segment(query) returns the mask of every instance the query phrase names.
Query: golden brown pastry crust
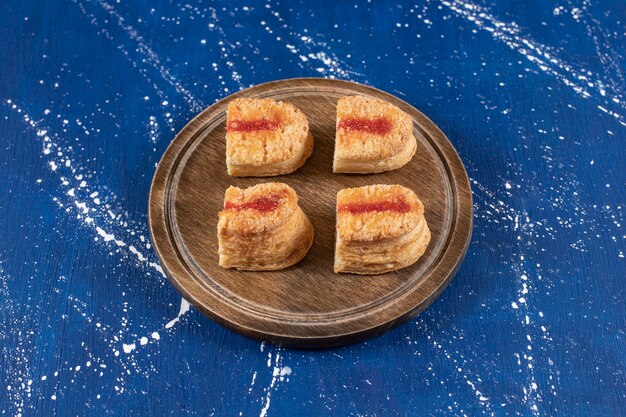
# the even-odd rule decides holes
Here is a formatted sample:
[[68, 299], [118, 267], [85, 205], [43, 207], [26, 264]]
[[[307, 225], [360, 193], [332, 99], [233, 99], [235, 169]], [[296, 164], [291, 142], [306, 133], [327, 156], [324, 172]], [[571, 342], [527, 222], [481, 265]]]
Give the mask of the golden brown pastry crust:
[[335, 259], [335, 272], [347, 272], [361, 274], [378, 274], [403, 268], [416, 262], [424, 253], [431, 237], [424, 215], [424, 206], [414, 193], [407, 188], [399, 185], [374, 185], [341, 190], [337, 196], [337, 229]]
[[[371, 173], [387, 171], [400, 168], [410, 161], [416, 151], [417, 143], [413, 133], [413, 123], [411, 117], [397, 107], [385, 101], [365, 96], [346, 96], [339, 99], [337, 105], [337, 125], [333, 171], [337, 173]], [[356, 130], [344, 126], [345, 122], [350, 120], [381, 121], [390, 125], [390, 129], [377, 132], [365, 130]]]
[[226, 268], [236, 268], [242, 270], [276, 270], [290, 266], [298, 262], [305, 256], [313, 242], [313, 228], [308, 218], [298, 205], [298, 198], [293, 188], [281, 183], [264, 183], [245, 189], [230, 187], [226, 190], [224, 208], [219, 214], [218, 228], [219, 250], [219, 265]]
[[[313, 150], [313, 137], [310, 132], [308, 122], [304, 114], [296, 107], [290, 103], [268, 99], [239, 98], [231, 101], [228, 106], [227, 113], [226, 156], [228, 173], [233, 176], [270, 176], [286, 174], [294, 171], [301, 167], [311, 155]], [[240, 121], [266, 121], [271, 128], [265, 129], [244, 131], [236, 130]]]

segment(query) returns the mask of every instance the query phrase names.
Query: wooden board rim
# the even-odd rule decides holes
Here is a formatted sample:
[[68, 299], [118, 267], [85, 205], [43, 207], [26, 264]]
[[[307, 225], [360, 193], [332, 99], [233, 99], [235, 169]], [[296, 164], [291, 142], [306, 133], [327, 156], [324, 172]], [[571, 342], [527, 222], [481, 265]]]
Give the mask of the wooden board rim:
[[[422, 312], [446, 287], [458, 269], [469, 245], [473, 222], [473, 211], [470, 185], [460, 157], [448, 139], [434, 123], [413, 106], [394, 96], [375, 88], [347, 81], [312, 78], [297, 78], [267, 82], [238, 92], [219, 101], [208, 107], [191, 120], [176, 136], [165, 152], [156, 170], [150, 191], [149, 210], [150, 230], [154, 247], [166, 275], [178, 291], [199, 310], [222, 325], [254, 338], [295, 347], [321, 347], [338, 345], [353, 342], [379, 333]], [[170, 174], [180, 162], [180, 158], [185, 156], [187, 147], [192, 146], [200, 131], [209, 128], [205, 123], [217, 112], [223, 112], [227, 103], [234, 98], [245, 96], [263, 97], [262, 93], [300, 84], [305, 91], [315, 87], [353, 89], [357, 92], [371, 92], [395, 104], [399, 102], [415, 119], [415, 125], [424, 132], [424, 137], [433, 142], [433, 147], [445, 163], [457, 206], [454, 215], [454, 227], [447, 240], [452, 249], [441, 253], [437, 266], [446, 258], [448, 266], [435, 276], [433, 271], [429, 274], [437, 279], [428, 294], [421, 295], [418, 290], [423, 284], [419, 282], [408, 292], [395, 299], [392, 305], [378, 305], [379, 309], [394, 309], [393, 317], [380, 321], [365, 322], [360, 318], [350, 317], [311, 323], [301, 321], [281, 322], [279, 327], [284, 331], [269, 330], [267, 324], [274, 319], [240, 309], [233, 309], [226, 300], [214, 294], [206, 294], [214, 304], [200, 301], [195, 291], [202, 290], [186, 275], [193, 273], [180, 264], [180, 255], [177, 248], [168, 237], [172, 235], [167, 219]], [[368, 311], [370, 316], [375, 315], [377, 309]], [[345, 326], [351, 321], [353, 326]]]

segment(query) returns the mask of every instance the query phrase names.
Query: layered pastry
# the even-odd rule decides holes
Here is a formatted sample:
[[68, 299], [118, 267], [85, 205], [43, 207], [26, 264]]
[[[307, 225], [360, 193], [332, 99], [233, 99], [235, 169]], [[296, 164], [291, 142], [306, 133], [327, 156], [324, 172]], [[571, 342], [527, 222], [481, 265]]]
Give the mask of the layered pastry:
[[314, 140], [309, 130], [307, 118], [300, 110], [290, 103], [268, 99], [239, 98], [231, 101], [227, 107], [226, 159], [228, 173], [233, 176], [272, 176], [290, 173], [301, 167], [312, 153]]
[[219, 263], [220, 267], [255, 271], [276, 270], [288, 267], [302, 260], [312, 245], [314, 232], [311, 223], [299, 206], [296, 192], [284, 183], [264, 183], [245, 189], [230, 186], [226, 191], [223, 209], [219, 214], [218, 228], [219, 250]]
[[385, 101], [365, 96], [347, 96], [339, 99], [337, 105], [336, 137], [333, 169], [334, 173], [374, 173], [392, 170], [402, 167], [411, 160], [416, 151], [417, 143], [413, 133], [413, 123], [411, 117], [397, 107]]
[[359, 274], [378, 274], [396, 270], [412, 265], [423, 255], [430, 240], [431, 236], [424, 214], [424, 206], [412, 190], [399, 185], [372, 185], [363, 187], [340, 190], [337, 196], [337, 223], [335, 260], [334, 271]]

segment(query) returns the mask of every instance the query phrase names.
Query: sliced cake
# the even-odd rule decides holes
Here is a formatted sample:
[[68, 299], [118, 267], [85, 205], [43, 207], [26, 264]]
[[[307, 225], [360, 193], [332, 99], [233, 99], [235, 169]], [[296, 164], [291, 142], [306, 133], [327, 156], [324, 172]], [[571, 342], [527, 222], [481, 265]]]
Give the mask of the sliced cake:
[[223, 267], [258, 271], [283, 269], [302, 260], [312, 245], [314, 232], [311, 223], [299, 206], [296, 192], [284, 183], [264, 183], [245, 189], [230, 186], [225, 193], [224, 207], [219, 214], [218, 228], [219, 250], [219, 265]]
[[338, 100], [337, 107], [336, 136], [333, 169], [334, 173], [376, 173], [400, 168], [410, 161], [416, 151], [417, 143], [413, 133], [413, 123], [411, 117], [397, 107], [383, 100], [358, 95], [342, 97]]
[[240, 98], [231, 101], [227, 108], [226, 159], [228, 173], [233, 176], [272, 176], [290, 173], [301, 167], [313, 152], [313, 138], [309, 130], [309, 125], [304, 113], [290, 103], [268, 99]]
[[431, 235], [424, 216], [424, 206], [412, 190], [399, 185], [373, 185], [363, 187], [344, 189], [337, 194], [337, 223], [334, 271], [361, 274], [377, 274], [397, 270], [413, 264], [423, 255], [430, 240]]

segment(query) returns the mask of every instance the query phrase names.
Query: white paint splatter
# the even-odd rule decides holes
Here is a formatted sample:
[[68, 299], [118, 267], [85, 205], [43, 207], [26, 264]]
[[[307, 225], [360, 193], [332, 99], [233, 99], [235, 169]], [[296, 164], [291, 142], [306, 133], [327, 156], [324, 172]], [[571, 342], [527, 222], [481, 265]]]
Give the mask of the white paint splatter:
[[268, 368], [272, 368], [272, 378], [270, 384], [265, 390], [265, 396], [263, 399], [263, 405], [259, 417], [265, 417], [269, 409], [271, 402], [271, 396], [273, 391], [277, 388], [277, 384], [285, 380], [287, 376], [291, 375], [292, 369], [288, 366], [283, 366], [282, 350], [282, 348], [278, 347], [275, 350], [274, 360], [272, 366], [272, 353], [268, 352]]
[[190, 309], [190, 303], [186, 300], [183, 298], [181, 298], [181, 302], [179, 312], [176, 318], [173, 319], [165, 325], [165, 328], [168, 329], [172, 327], [180, 320], [183, 315], [187, 313]]
[[[158, 72], [161, 78], [176, 90], [185, 100], [193, 111], [198, 111], [202, 110], [204, 106], [194, 97], [192, 93], [188, 90], [173, 76], [168, 68], [163, 65], [160, 58], [133, 26], [127, 23], [125, 18], [110, 4], [104, 1], [96, 2], [112, 17], [114, 22], [122, 29], [129, 39], [135, 43], [136, 49], [142, 58], [141, 63], [147, 64]], [[94, 15], [87, 13], [83, 4], [78, 0], [72, 0], [81, 7], [81, 11], [86, 15], [92, 19], [92, 24], [97, 25], [101, 24], [106, 25], [109, 21], [99, 23]], [[106, 31], [106, 35], [111, 38], [110, 32]], [[131, 59], [126, 52], [126, 56]], [[167, 104], [167, 99], [163, 101]]]
[[[82, 220], [82, 225], [94, 230], [104, 243], [112, 243], [118, 248], [128, 249], [129, 253], [136, 257], [140, 263], [158, 272], [159, 278], [165, 278], [164, 272], [158, 263], [148, 258], [137, 249], [137, 245], [127, 245], [126, 239], [133, 240], [138, 236], [142, 236], [146, 233], [140, 229], [132, 230], [128, 233], [129, 228], [126, 222], [121, 222], [122, 216], [113, 212], [109, 205], [91, 205], [88, 198], [96, 198], [101, 194], [97, 191], [90, 191], [95, 188], [86, 182], [84, 171], [78, 164], [67, 164], [71, 151], [60, 145], [55, 139], [59, 139], [56, 135], [49, 133], [51, 129], [39, 126], [42, 122], [35, 122], [32, 117], [13, 101], [9, 99], [7, 103], [11, 109], [18, 113], [27, 126], [35, 131], [35, 138], [42, 140], [43, 150], [50, 149], [55, 151], [48, 153], [42, 152], [42, 157], [47, 159], [52, 172], [59, 176], [61, 186], [69, 190], [63, 194], [69, 197], [69, 203], [77, 209], [79, 214], [76, 219]], [[113, 228], [128, 235], [123, 241], [108, 228]], [[56, 197], [52, 198], [61, 208], [68, 207]], [[127, 225], [123, 228], [119, 227], [120, 222]], [[109, 196], [107, 199], [113, 201], [113, 197]]]
[[[522, 35], [520, 27], [515, 22], [503, 22], [492, 15], [486, 8], [465, 0], [440, 0], [441, 4], [447, 7], [459, 16], [474, 24], [480, 29], [490, 33], [493, 38], [503, 42], [512, 50], [522, 55], [543, 72], [556, 78], [584, 98], [592, 97], [592, 92], [598, 95], [594, 97], [609, 106], [611, 102], [620, 103], [619, 97], [606, 95], [606, 83], [597, 78], [589, 69], [575, 69], [574, 66], [561, 60], [553, 49]], [[621, 125], [626, 126], [626, 122], [623, 115], [615, 111], [610, 110], [602, 106], [597, 106], [600, 110], [616, 118]]]

